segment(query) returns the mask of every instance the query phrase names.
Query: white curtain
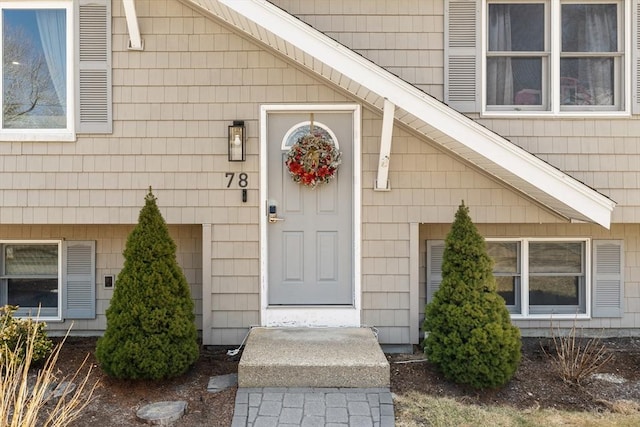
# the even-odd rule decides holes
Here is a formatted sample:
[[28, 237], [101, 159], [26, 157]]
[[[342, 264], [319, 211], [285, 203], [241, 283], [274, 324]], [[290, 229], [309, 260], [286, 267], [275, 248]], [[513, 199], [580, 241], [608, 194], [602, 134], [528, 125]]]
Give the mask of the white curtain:
[[66, 107], [66, 34], [66, 18], [64, 10], [36, 10], [36, 17], [42, 45], [47, 65], [59, 102], [62, 107]]
[[[591, 5], [586, 8], [584, 40], [586, 44], [582, 50], [592, 52], [615, 52], [617, 48], [616, 16], [606, 12], [608, 5]], [[579, 70], [579, 80], [584, 82], [592, 98], [589, 102], [594, 105], [613, 105], [613, 80], [611, 62], [611, 58], [601, 59], [594, 58], [590, 60], [583, 60]]]
[[[567, 52], [588, 53], [605, 53], [617, 51], [617, 17], [616, 5], [611, 4], [577, 5], [568, 4], [563, 7], [563, 23], [567, 24], [563, 27], [563, 50]], [[567, 66], [560, 66], [564, 71], [562, 77], [573, 81], [575, 95], [566, 100], [566, 104], [573, 105], [614, 105], [613, 70], [613, 63], [614, 59], [610, 56], [603, 55], [589, 58], [563, 59]]]
[[[513, 104], [513, 77], [510, 57], [492, 57], [487, 62], [487, 105], [509, 105]], [[495, 4], [491, 6], [488, 35], [489, 38], [488, 43], [491, 51], [511, 51], [511, 29], [510, 6]]]

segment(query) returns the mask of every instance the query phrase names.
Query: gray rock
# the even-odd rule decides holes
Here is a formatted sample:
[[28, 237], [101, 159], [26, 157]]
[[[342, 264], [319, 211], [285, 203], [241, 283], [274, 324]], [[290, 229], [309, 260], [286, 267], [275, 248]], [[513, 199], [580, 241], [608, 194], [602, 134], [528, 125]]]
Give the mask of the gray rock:
[[237, 385], [238, 381], [238, 375], [235, 373], [231, 374], [223, 375], [212, 377], [210, 379], [207, 388], [208, 391], [213, 393], [218, 392]]
[[61, 382], [53, 391], [53, 398], [60, 398], [66, 395], [74, 392], [76, 388], [76, 384], [69, 382]]
[[139, 409], [136, 414], [137, 418], [144, 422], [154, 425], [160, 425], [169, 426], [181, 418], [185, 414], [187, 407], [187, 401], [162, 401], [146, 405]]

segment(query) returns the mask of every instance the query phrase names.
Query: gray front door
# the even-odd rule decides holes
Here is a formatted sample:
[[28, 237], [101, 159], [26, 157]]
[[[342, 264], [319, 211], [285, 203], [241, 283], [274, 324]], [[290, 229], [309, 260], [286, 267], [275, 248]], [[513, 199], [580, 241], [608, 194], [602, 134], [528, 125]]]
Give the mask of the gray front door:
[[[353, 137], [353, 116], [351, 112], [317, 112], [313, 113], [271, 112], [267, 115], [268, 189], [268, 206], [272, 206], [276, 216], [281, 220], [267, 224], [268, 254], [268, 305], [353, 305]], [[308, 131], [310, 125], [328, 138], [334, 139], [342, 155], [342, 162], [334, 179], [328, 183], [311, 188], [293, 181], [285, 164], [285, 157], [291, 144]]]

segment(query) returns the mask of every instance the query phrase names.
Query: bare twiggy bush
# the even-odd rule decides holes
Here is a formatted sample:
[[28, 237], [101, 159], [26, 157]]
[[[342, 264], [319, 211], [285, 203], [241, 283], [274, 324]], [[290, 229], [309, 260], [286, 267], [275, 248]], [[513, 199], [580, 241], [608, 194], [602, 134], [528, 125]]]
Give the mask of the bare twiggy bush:
[[601, 341], [600, 337], [578, 337], [576, 325], [574, 320], [574, 324], [566, 334], [562, 334], [559, 328], [555, 331], [552, 323], [551, 328], [551, 334], [553, 342], [553, 349], [547, 349], [543, 347], [543, 351], [552, 359], [557, 370], [565, 382], [580, 385], [586, 381], [603, 366], [611, 360], [613, 356], [612, 354]]
[[[36, 340], [36, 331], [33, 327], [25, 339], [26, 345], [23, 357], [18, 357], [17, 351], [1, 351], [0, 370], [1, 377], [0, 386], [0, 425], [10, 427], [58, 427], [67, 426], [79, 417], [80, 413], [91, 401], [97, 382], [92, 385], [88, 384], [92, 367], [85, 368], [87, 357], [83, 363], [71, 377], [58, 379], [55, 374], [58, 358], [66, 337], [54, 348], [41, 369], [33, 373], [32, 365]], [[53, 392], [58, 387], [57, 393]]]

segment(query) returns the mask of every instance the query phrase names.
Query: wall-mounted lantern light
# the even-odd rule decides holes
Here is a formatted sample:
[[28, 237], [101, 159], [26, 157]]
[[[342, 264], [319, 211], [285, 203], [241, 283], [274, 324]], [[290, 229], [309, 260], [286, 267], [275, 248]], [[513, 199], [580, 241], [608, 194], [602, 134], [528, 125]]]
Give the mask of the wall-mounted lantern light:
[[246, 139], [244, 121], [234, 121], [232, 125], [228, 127], [229, 131], [228, 138], [228, 161], [246, 161]]

